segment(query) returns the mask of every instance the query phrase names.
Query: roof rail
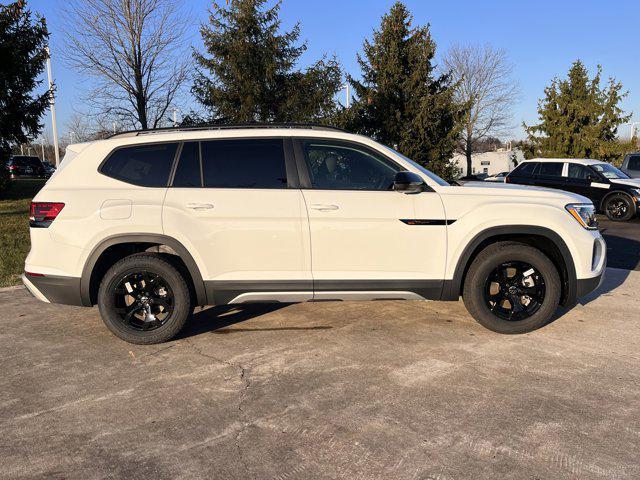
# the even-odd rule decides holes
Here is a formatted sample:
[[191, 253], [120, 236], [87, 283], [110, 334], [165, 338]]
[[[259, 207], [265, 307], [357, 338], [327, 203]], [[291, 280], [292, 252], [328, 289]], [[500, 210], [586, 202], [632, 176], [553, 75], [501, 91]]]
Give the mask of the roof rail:
[[211, 124], [199, 126], [187, 127], [165, 127], [150, 129], [135, 130], [120, 132], [110, 135], [108, 138], [126, 137], [143, 135], [176, 132], [205, 131], [235, 129], [266, 129], [270, 128], [285, 129], [308, 129], [332, 131], [337, 131], [350, 133], [339, 127], [332, 126], [313, 123], [241, 123], [239, 124]]

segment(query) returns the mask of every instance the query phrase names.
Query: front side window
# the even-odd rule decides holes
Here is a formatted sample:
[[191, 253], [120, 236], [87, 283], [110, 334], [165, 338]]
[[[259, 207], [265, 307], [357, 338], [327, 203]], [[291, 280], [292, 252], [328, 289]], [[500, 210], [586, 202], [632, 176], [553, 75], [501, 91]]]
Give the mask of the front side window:
[[623, 172], [612, 165], [606, 163], [597, 164], [591, 165], [591, 168], [602, 175], [606, 178], [611, 179], [629, 179], [630, 177]]
[[304, 142], [304, 154], [312, 187], [317, 189], [340, 190], [392, 190], [396, 173], [400, 170], [395, 164], [381, 155], [361, 146], [328, 141], [309, 141]]
[[241, 188], [272, 189], [287, 188], [287, 180], [283, 139], [236, 139], [234, 140], [218, 140], [201, 142], [202, 167], [204, 186], [211, 188]]
[[564, 164], [559, 162], [541, 162], [538, 170], [536, 175], [547, 177], [561, 177]]
[[119, 148], [112, 153], [103, 164], [99, 171], [104, 175], [132, 184], [145, 187], [167, 187], [169, 176], [178, 145], [177, 143], [165, 143], [163, 144], [143, 145]]
[[572, 179], [589, 180], [589, 171], [586, 167], [582, 165], [569, 163], [568, 166], [568, 178]]

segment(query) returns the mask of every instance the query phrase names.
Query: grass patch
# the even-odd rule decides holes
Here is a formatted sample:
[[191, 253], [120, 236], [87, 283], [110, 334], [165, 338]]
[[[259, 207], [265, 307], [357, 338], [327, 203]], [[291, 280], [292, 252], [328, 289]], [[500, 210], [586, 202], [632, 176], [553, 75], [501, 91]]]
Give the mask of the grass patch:
[[20, 276], [24, 269], [24, 261], [30, 249], [29, 224], [28, 220], [29, 214], [29, 207], [31, 200], [42, 187], [46, 181], [39, 179], [21, 179], [13, 181], [8, 191], [0, 195], [0, 287], [20, 284]]

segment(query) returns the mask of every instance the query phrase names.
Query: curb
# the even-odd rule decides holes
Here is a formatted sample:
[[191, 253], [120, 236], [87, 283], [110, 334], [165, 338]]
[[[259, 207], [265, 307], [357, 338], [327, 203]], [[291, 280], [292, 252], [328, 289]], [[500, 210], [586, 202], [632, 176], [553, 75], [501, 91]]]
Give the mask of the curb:
[[22, 289], [26, 288], [25, 287], [24, 285], [15, 285], [17, 286], [1, 287], [0, 289], [0, 293], [5, 292]]

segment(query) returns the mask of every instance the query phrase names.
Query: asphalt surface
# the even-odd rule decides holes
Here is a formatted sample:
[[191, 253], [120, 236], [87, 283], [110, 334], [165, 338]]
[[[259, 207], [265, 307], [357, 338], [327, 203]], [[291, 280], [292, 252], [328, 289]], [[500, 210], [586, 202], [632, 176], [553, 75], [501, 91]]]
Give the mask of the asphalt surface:
[[529, 335], [505, 336], [486, 331], [469, 317], [461, 303], [383, 301], [379, 302], [333, 302], [292, 305], [213, 308], [197, 313], [182, 338], [162, 345], [141, 347], [127, 344], [113, 337], [101, 323], [97, 310], [47, 305], [34, 300], [23, 288], [0, 291], [0, 470], [2, 478], [307, 479], [635, 479], [640, 477], [640, 297], [640, 272], [610, 269], [601, 289], [569, 312], [560, 311], [555, 322]]
[[640, 270], [640, 217], [628, 222], [611, 222], [604, 216], [598, 216], [598, 220], [601, 232], [607, 243], [608, 266], [617, 268], [621, 268], [631, 270]]

